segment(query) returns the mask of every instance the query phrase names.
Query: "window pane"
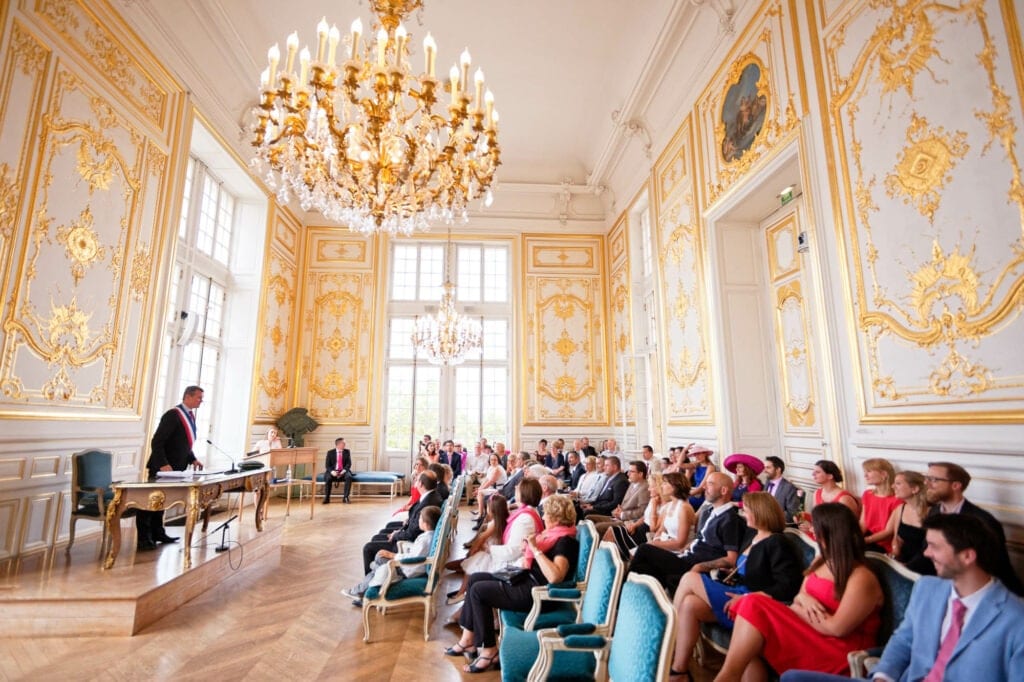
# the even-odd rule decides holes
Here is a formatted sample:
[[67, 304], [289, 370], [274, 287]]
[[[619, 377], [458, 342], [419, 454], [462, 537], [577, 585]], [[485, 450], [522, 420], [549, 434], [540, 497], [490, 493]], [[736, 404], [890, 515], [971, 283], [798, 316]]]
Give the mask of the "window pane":
[[444, 247], [437, 245], [421, 245], [419, 259], [419, 300], [428, 301], [439, 301], [442, 294], [442, 287], [444, 280]]
[[485, 319], [483, 325], [483, 350], [485, 360], [508, 360], [508, 324], [507, 320], [501, 319]]
[[482, 435], [488, 437], [493, 442], [499, 440], [508, 442], [508, 373], [505, 367], [485, 367], [483, 371], [481, 407]]
[[389, 349], [388, 356], [393, 359], [412, 359], [414, 353], [411, 338], [415, 324], [413, 318], [392, 318], [391, 323]]
[[440, 433], [440, 384], [441, 372], [439, 366], [417, 366], [416, 379], [416, 403], [414, 431], [417, 436], [427, 433], [434, 435]]
[[397, 300], [416, 300], [416, 288], [418, 247], [413, 245], [396, 244], [394, 248], [392, 299]]
[[472, 366], [461, 366], [456, 368], [455, 389], [455, 440], [465, 442], [472, 442], [480, 436], [480, 414], [481, 410], [480, 393], [480, 368]]
[[489, 247], [484, 248], [483, 265], [483, 300], [489, 302], [506, 302], [508, 298], [508, 263], [509, 255], [507, 247]]
[[215, 242], [212, 254], [215, 260], [226, 266], [228, 263], [234, 215], [235, 199], [222, 190], [220, 194], [220, 204], [218, 216]]
[[406, 450], [412, 445], [412, 426], [411, 422], [413, 387], [413, 368], [409, 366], [390, 366], [388, 372], [386, 424], [387, 422], [386, 441], [386, 447], [390, 450]]
[[481, 273], [482, 269], [481, 254], [481, 249], [477, 247], [457, 246], [457, 300], [462, 301], [481, 301]]
[[210, 296], [207, 307], [207, 317], [205, 329], [201, 330], [207, 338], [220, 339], [222, 332], [222, 325], [225, 297], [225, 289], [216, 283], [210, 283]]
[[198, 229], [196, 236], [196, 247], [204, 254], [212, 256], [212, 252], [217, 219], [219, 188], [214, 180], [208, 174], [204, 178]]

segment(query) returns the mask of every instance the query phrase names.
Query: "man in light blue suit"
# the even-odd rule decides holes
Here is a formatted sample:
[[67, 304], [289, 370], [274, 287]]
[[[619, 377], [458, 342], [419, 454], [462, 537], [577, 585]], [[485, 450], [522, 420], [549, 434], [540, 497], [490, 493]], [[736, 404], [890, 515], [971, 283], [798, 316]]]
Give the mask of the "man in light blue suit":
[[[917, 581], [903, 621], [886, 646], [880, 662], [872, 672], [871, 679], [892, 682], [939, 682], [943, 680], [1011, 681], [1024, 679], [1024, 603], [992, 576], [998, 561], [997, 541], [991, 530], [977, 518], [961, 515], [939, 515], [926, 519], [926, 555], [935, 565], [938, 577], [922, 577]], [[850, 679], [806, 671], [790, 671], [782, 676], [782, 682], [815, 682]]]

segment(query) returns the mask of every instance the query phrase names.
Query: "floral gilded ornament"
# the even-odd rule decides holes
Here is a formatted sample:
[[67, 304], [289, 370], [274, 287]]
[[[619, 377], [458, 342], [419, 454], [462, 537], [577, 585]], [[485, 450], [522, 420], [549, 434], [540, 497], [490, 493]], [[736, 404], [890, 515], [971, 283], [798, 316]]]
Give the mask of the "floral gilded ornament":
[[0, 238], [10, 239], [13, 234], [18, 195], [16, 185], [9, 166], [5, 163], [0, 163]]
[[142, 301], [149, 288], [150, 280], [153, 269], [153, 260], [151, 251], [147, 248], [143, 246], [133, 255], [130, 276], [130, 290], [132, 298], [137, 301]]
[[572, 355], [576, 353], [581, 347], [573, 341], [566, 330], [563, 330], [558, 340], [549, 346], [561, 356], [563, 363], [567, 363]]
[[79, 215], [78, 219], [69, 226], [63, 226], [58, 228], [56, 236], [58, 242], [64, 246], [66, 255], [71, 262], [71, 274], [76, 286], [85, 275], [85, 270], [96, 262], [106, 257], [106, 248], [99, 242], [99, 236], [94, 229], [94, 221], [90, 207], [87, 206]]
[[966, 133], [961, 131], [948, 135], [943, 127], [931, 129], [926, 118], [914, 114], [907, 135], [907, 145], [900, 153], [894, 171], [886, 175], [885, 182], [888, 196], [892, 198], [902, 197], [904, 203], [912, 206], [932, 223], [940, 203], [945, 185], [952, 180], [951, 172], [957, 161], [963, 158], [969, 149]]

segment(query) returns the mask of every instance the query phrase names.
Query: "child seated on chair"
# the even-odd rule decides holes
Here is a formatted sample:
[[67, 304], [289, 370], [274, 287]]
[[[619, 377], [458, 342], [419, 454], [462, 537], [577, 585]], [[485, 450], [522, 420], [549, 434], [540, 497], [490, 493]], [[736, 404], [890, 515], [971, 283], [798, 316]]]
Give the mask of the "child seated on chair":
[[[437, 505], [423, 508], [419, 516], [419, 527], [422, 532], [404, 549], [396, 553], [388, 550], [380, 550], [370, 565], [370, 570], [361, 582], [352, 588], [341, 590], [342, 594], [353, 598], [353, 605], [362, 606], [362, 597], [370, 587], [384, 585], [388, 571], [389, 560], [410, 557], [426, 556], [432, 543], [434, 532], [442, 511]], [[426, 567], [422, 564], [400, 566], [398, 571], [392, 573], [392, 582], [397, 582], [404, 578], [413, 578], [426, 573]]]

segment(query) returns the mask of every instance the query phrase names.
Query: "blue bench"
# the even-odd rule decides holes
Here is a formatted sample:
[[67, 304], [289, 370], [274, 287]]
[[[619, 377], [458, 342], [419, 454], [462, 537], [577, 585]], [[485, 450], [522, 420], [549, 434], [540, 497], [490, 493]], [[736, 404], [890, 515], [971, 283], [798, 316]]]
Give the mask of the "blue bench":
[[[387, 488], [391, 499], [402, 492], [404, 488], [405, 473], [386, 471], [364, 471], [362, 472], [356, 472], [353, 476], [353, 484], [361, 487], [367, 485]], [[316, 475], [316, 482], [318, 486], [322, 486], [324, 481], [324, 475], [322, 472]], [[317, 494], [323, 495], [322, 490]]]

